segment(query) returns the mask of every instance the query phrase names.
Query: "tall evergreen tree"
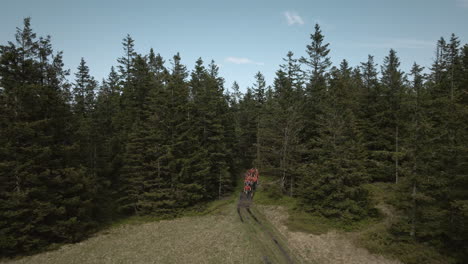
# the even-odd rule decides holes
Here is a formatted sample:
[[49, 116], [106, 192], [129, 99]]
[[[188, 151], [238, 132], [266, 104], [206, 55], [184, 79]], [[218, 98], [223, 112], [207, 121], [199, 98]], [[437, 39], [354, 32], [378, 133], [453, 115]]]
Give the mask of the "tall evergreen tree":
[[135, 51], [134, 46], [134, 41], [132, 37], [128, 34], [127, 35], [123, 40], [122, 43], [124, 51], [124, 56], [120, 58], [117, 60], [120, 65], [118, 67], [119, 71], [121, 75], [121, 79], [124, 83], [129, 81], [131, 77], [131, 74], [133, 66], [134, 60], [137, 54]]
[[302, 182], [300, 187], [299, 196], [305, 210], [319, 213], [327, 217], [341, 218], [342, 220], [349, 221], [366, 217], [369, 213], [370, 205], [367, 192], [362, 188], [362, 184], [366, 182], [366, 177], [364, 173], [363, 160], [365, 156], [365, 150], [362, 143], [362, 135], [358, 128], [353, 97], [353, 92], [351, 78], [351, 70], [346, 61], [343, 61], [340, 69], [333, 68], [330, 89], [321, 105], [323, 114], [319, 115], [320, 124], [318, 129], [319, 135], [313, 142], [314, 147], [311, 153], [313, 162], [307, 164], [302, 167]]
[[67, 92], [68, 86], [63, 76], [67, 71], [62, 69], [61, 53], [53, 53], [48, 38], [40, 38], [40, 44], [31, 28], [30, 18], [25, 18], [23, 28], [17, 28], [16, 38], [17, 44], [10, 42], [6, 45], [0, 46], [0, 81], [2, 104], [2, 119], [6, 126], [1, 128], [0, 163], [0, 212], [1, 216], [0, 229], [1, 237], [0, 245], [2, 256], [39, 249], [55, 242], [75, 241], [83, 237], [94, 224], [93, 218], [94, 181], [78, 167], [74, 165], [73, 156], [74, 149], [70, 142], [72, 126], [70, 122], [71, 110], [67, 101], [68, 97]]
[[97, 144], [96, 140], [97, 134], [96, 128], [94, 122], [94, 114], [96, 101], [95, 100], [95, 91], [97, 87], [97, 83], [89, 73], [89, 68], [86, 64], [85, 60], [82, 58], [75, 74], [76, 79], [73, 88], [73, 98], [74, 100], [73, 107], [76, 125], [75, 135], [74, 140], [77, 144], [79, 149], [79, 160], [86, 168], [93, 178], [96, 178], [97, 167]]
[[263, 144], [262, 146], [262, 140], [264, 140], [264, 136], [260, 134], [262, 130], [261, 127], [263, 124], [265, 111], [264, 110], [264, 105], [267, 99], [266, 96], [266, 85], [264, 77], [262, 73], [258, 72], [255, 76], [255, 82], [253, 86], [252, 92], [254, 103], [255, 110], [253, 113], [255, 117], [256, 121], [256, 141], [255, 145], [256, 151], [254, 163], [254, 166], [261, 168], [263, 164], [263, 157], [261, 156]]
[[318, 24], [316, 24], [314, 33], [310, 35], [311, 43], [306, 46], [306, 52], [309, 57], [301, 57], [300, 62], [306, 65], [305, 69], [307, 80], [305, 86], [305, 97], [306, 101], [304, 105], [303, 113], [305, 122], [304, 129], [302, 132], [303, 143], [308, 144], [313, 138], [318, 136], [318, 115], [320, 115], [322, 109], [320, 105], [324, 99], [327, 86], [327, 72], [331, 64], [330, 57], [328, 56], [330, 51], [329, 47], [329, 43], [324, 43], [325, 38]]
[[308, 55], [308, 58], [304, 57], [301, 57], [300, 61], [309, 67], [308, 72], [309, 83], [308, 87], [310, 93], [312, 89], [316, 89], [318, 92], [325, 84], [325, 75], [327, 70], [331, 65], [330, 57], [328, 55], [330, 51], [329, 47], [329, 43], [324, 44], [324, 36], [318, 24], [316, 24], [314, 34], [311, 34], [310, 38], [312, 42], [307, 47], [306, 51]]
[[[381, 82], [382, 84], [382, 95], [383, 99], [381, 105], [385, 108], [380, 111], [380, 118], [381, 122], [379, 126], [381, 133], [385, 136], [382, 139], [382, 147], [380, 150], [387, 160], [382, 163], [382, 168], [381, 172], [384, 176], [385, 171], [393, 171], [393, 180], [398, 184], [400, 165], [399, 163], [401, 154], [400, 138], [402, 137], [403, 110], [401, 108], [403, 98], [405, 94], [405, 89], [404, 85], [405, 79], [404, 73], [399, 69], [400, 63], [395, 51], [391, 49], [388, 56], [384, 58], [384, 63], [381, 70], [382, 74]], [[393, 169], [391, 169], [390, 160], [394, 160]], [[386, 180], [390, 180], [389, 176]]]

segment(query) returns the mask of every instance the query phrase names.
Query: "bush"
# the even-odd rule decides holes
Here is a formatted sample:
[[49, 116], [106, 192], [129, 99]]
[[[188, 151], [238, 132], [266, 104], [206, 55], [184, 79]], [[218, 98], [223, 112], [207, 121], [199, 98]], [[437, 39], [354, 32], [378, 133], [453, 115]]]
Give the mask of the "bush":
[[283, 196], [281, 188], [277, 185], [275, 184], [271, 184], [273, 185], [269, 185], [265, 188], [266, 190], [267, 197], [270, 199], [277, 200], [281, 198]]

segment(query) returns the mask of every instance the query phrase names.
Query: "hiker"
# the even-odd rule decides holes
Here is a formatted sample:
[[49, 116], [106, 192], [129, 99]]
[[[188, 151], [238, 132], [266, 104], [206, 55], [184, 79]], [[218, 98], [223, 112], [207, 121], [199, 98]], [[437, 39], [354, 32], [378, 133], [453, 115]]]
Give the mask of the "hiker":
[[255, 191], [256, 189], [257, 184], [258, 180], [258, 176], [256, 173], [252, 178], [252, 190]]
[[253, 182], [253, 178], [250, 174], [246, 179], [246, 180], [248, 184], [248, 185], [252, 186]]
[[246, 185], [250, 185], [250, 177], [247, 173], [244, 180], [244, 184]]
[[251, 189], [250, 185], [245, 185], [244, 187], [244, 191], [246, 195], [250, 195], [249, 194], [251, 190]]

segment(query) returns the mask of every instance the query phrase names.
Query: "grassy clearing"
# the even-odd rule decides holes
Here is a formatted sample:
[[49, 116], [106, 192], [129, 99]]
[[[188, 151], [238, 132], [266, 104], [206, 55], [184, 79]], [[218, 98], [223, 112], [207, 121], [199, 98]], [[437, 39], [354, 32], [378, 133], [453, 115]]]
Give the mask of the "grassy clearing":
[[[378, 217], [365, 219], [357, 222], [349, 223], [325, 218], [319, 215], [315, 215], [303, 212], [298, 209], [297, 201], [293, 198], [282, 196], [278, 199], [277, 192], [272, 181], [267, 178], [264, 187], [260, 189], [255, 198], [256, 203], [264, 205], [264, 213], [277, 220], [276, 224], [288, 238], [288, 242], [304, 259], [317, 259], [321, 263], [395, 263], [399, 261], [409, 264], [430, 263], [428, 264], [452, 263], [451, 259], [438, 253], [434, 248], [423, 244], [409, 241], [398, 241], [389, 233], [389, 229], [399, 216], [398, 212], [391, 206], [396, 198], [397, 192], [393, 183], [379, 183], [367, 184], [363, 187], [368, 190], [372, 200], [379, 212]], [[282, 215], [289, 215], [289, 217], [279, 220]]]
[[171, 220], [163, 220], [154, 222], [144, 222], [151, 219], [141, 218], [134, 218], [117, 224], [80, 243], [65, 245], [56, 250], [14, 260], [7, 261], [6, 263], [150, 263], [261, 263], [263, 257], [260, 245], [250, 238], [244, 223], [239, 220], [234, 203], [223, 200], [209, 205], [201, 215], [183, 217]]
[[455, 263], [455, 260], [442, 255], [433, 248], [422, 244], [409, 241], [397, 241], [391, 236], [386, 228], [382, 226], [377, 226], [379, 227], [362, 233], [357, 239], [357, 243], [371, 252], [375, 254], [383, 255], [398, 259], [404, 263], [411, 264], [417, 264], [421, 263], [430, 264]]
[[262, 213], [282, 235], [293, 253], [300, 259], [299, 263], [392, 263], [399, 263], [398, 261], [385, 258], [380, 254], [370, 252], [355, 242], [355, 237], [376, 224], [382, 222], [382, 217], [372, 219], [368, 219], [350, 224], [331, 220], [323, 217], [302, 212], [298, 209], [297, 200], [293, 198], [285, 196], [278, 196], [273, 182], [267, 177], [262, 177], [262, 184], [259, 189], [254, 198], [255, 203], [257, 207]]
[[400, 262], [394, 260], [388, 259], [380, 255], [371, 253], [367, 250], [361, 247], [357, 246], [347, 234], [333, 230], [319, 235], [303, 232], [292, 231], [286, 224], [288, 220], [288, 210], [280, 206], [258, 206], [260, 210], [280, 232], [284, 237], [292, 252], [301, 260], [299, 263], [315, 263], [328, 264], [343, 263], [359, 264], [363, 263], [374, 264], [395, 264]]
[[319, 234], [323, 234], [333, 230], [339, 230], [349, 232], [362, 230], [381, 221], [383, 217], [381, 216], [374, 218], [370, 218], [354, 222], [345, 222], [338, 220], [328, 219], [320, 215], [307, 213], [300, 210], [298, 204], [297, 199], [287, 196], [281, 194], [277, 188], [278, 184], [274, 182], [268, 177], [263, 177], [262, 180], [263, 183], [260, 187], [254, 198], [256, 204], [278, 206], [282, 206], [288, 209], [288, 218], [286, 224], [292, 231], [306, 232], [319, 235]]
[[377, 218], [371, 218], [349, 223], [350, 222], [345, 223], [341, 221], [337, 220], [328, 219], [322, 216], [307, 213], [296, 210], [289, 210], [290, 217], [286, 225], [293, 231], [297, 231], [306, 232], [319, 235], [324, 234], [333, 230], [339, 230], [349, 232], [353, 232], [365, 229], [374, 224], [378, 223], [379, 219]]
[[390, 234], [389, 229], [394, 222], [398, 219], [399, 214], [391, 205], [396, 196], [395, 184], [391, 183], [375, 183], [364, 186], [370, 192], [372, 199], [376, 202], [377, 207], [384, 216], [383, 221], [376, 223], [359, 233], [355, 239], [356, 243], [373, 253], [387, 256], [398, 259], [407, 264], [414, 264], [425, 263], [429, 264], [452, 263], [456, 263], [453, 259], [442, 255], [435, 249], [427, 245], [410, 241], [398, 240]]

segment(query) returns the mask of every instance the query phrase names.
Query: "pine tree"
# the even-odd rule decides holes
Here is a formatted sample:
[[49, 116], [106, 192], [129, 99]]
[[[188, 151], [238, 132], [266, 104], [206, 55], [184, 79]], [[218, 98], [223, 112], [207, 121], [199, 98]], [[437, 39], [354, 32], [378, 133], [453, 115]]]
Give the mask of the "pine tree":
[[121, 75], [121, 79], [123, 83], [129, 82], [130, 79], [133, 66], [134, 60], [137, 54], [134, 49], [134, 41], [128, 33], [127, 36], [123, 39], [122, 43], [124, 51], [124, 56], [120, 58], [117, 60], [120, 65], [118, 67], [119, 71]]
[[324, 99], [327, 86], [327, 71], [331, 65], [330, 57], [328, 56], [330, 51], [329, 47], [329, 43], [324, 43], [325, 38], [318, 24], [315, 24], [315, 33], [310, 35], [311, 43], [305, 47], [309, 58], [301, 57], [300, 62], [306, 65], [305, 73], [306, 71], [305, 98], [305, 102], [303, 111], [304, 121], [305, 119], [304, 129], [302, 132], [302, 139], [304, 144], [308, 144], [313, 138], [318, 136], [318, 121], [317, 117], [321, 114], [322, 109], [320, 105]]
[[329, 43], [323, 44], [324, 36], [318, 24], [315, 24], [315, 32], [310, 37], [312, 41], [307, 47], [306, 51], [309, 57], [301, 57], [300, 61], [310, 68], [307, 75], [310, 81], [308, 85], [309, 92], [310, 91], [315, 88], [317, 91], [325, 85], [325, 75], [327, 70], [331, 65], [330, 57], [328, 55], [330, 51], [329, 47]]
[[228, 143], [225, 138], [227, 134], [226, 128], [227, 110], [228, 105], [224, 97], [223, 79], [218, 76], [218, 68], [213, 60], [208, 66], [208, 70], [204, 68], [202, 60], [199, 59], [192, 74], [191, 85], [191, 93], [194, 99], [194, 112], [197, 113], [194, 119], [194, 126], [198, 128], [196, 134], [200, 143], [198, 152], [202, 151], [198, 156], [206, 155], [209, 169], [204, 176], [202, 175], [207, 198], [221, 197], [225, 192], [230, 190], [232, 184], [229, 172], [229, 166], [232, 158], [230, 155], [231, 151], [228, 147]]
[[90, 76], [89, 72], [89, 68], [86, 64], [84, 58], [81, 58], [80, 64], [77, 69], [76, 77], [73, 92], [74, 93], [75, 111], [78, 115], [88, 116], [94, 109], [95, 99], [95, 90], [97, 86], [97, 82]]
[[254, 166], [258, 168], [262, 168], [263, 164], [263, 158], [261, 155], [263, 146], [262, 142], [264, 139], [264, 135], [261, 135], [262, 130], [261, 127], [264, 121], [264, 105], [267, 99], [266, 96], [266, 85], [264, 77], [262, 73], [258, 72], [255, 76], [255, 82], [253, 86], [252, 93], [254, 102], [255, 112], [253, 113], [256, 120], [256, 137], [255, 135], [256, 141], [255, 145], [256, 153], [254, 162]]
[[0, 198], [2, 222], [0, 224], [1, 239], [0, 244], [2, 255], [8, 255], [40, 249], [53, 242], [76, 241], [84, 236], [94, 224], [92, 216], [95, 209], [93, 203], [95, 195], [94, 180], [86, 175], [73, 161], [74, 147], [69, 143], [72, 134], [71, 111], [68, 101], [68, 85], [65, 81], [61, 52], [54, 55], [48, 38], [37, 39], [31, 28], [30, 19], [26, 17], [23, 28], [18, 28], [16, 35], [17, 44], [10, 42], [5, 46], [0, 46], [0, 80], [2, 104], [2, 122], [7, 123], [6, 127], [0, 130], [1, 136], [0, 154], [2, 158], [0, 164], [1, 191]]
[[288, 189], [288, 194], [292, 196], [294, 192], [295, 186], [294, 179], [297, 173], [296, 170], [300, 156], [299, 135], [303, 128], [303, 123], [301, 117], [301, 111], [303, 106], [302, 93], [302, 84], [300, 68], [293, 56], [292, 52], [288, 52], [287, 59], [283, 60], [288, 63], [280, 66], [281, 69], [277, 71], [272, 94], [272, 98], [268, 99], [265, 105], [265, 112], [269, 114], [264, 116], [264, 122], [265, 124], [260, 134], [264, 136], [264, 144], [262, 156], [263, 156], [268, 168], [268, 172], [274, 175], [278, 175], [280, 179], [280, 188], [284, 193]]
[[98, 202], [100, 211], [98, 218], [105, 220], [115, 214], [115, 201], [118, 196], [118, 192], [117, 188], [118, 182], [118, 175], [120, 166], [118, 156], [121, 147], [118, 138], [118, 131], [116, 127], [116, 121], [117, 115], [120, 111], [120, 100], [121, 88], [119, 84], [120, 78], [112, 66], [108, 77], [102, 81], [102, 84], [98, 92], [95, 105], [95, 109], [92, 122], [95, 130], [95, 134], [93, 139], [96, 144], [96, 158], [95, 165], [99, 189], [98, 194]]
[[466, 132], [468, 129], [468, 77], [468, 44], [460, 49], [460, 58], [458, 62], [460, 66], [460, 70], [459, 74], [454, 75], [454, 83], [458, 84], [454, 99], [456, 103], [456, 113], [454, 121], [457, 125], [456, 140], [456, 145], [455, 149], [456, 157], [455, 166], [452, 168], [454, 176], [450, 184], [451, 199], [450, 203], [451, 219], [450, 217], [451, 224], [448, 231], [448, 235], [451, 241], [452, 247], [462, 261], [468, 261], [468, 230], [467, 226], [468, 212], [468, 195], [466, 191], [468, 187], [468, 136]]
[[97, 167], [97, 146], [98, 144], [96, 140], [97, 134], [96, 128], [94, 123], [95, 99], [95, 90], [97, 87], [97, 83], [89, 73], [89, 68], [86, 64], [85, 60], [81, 58], [80, 64], [77, 69], [75, 83], [73, 89], [73, 98], [74, 100], [73, 107], [76, 125], [76, 131], [74, 139], [78, 146], [79, 159], [86, 168], [89, 174], [94, 178], [96, 178]]
[[433, 182], [426, 180], [431, 173], [431, 167], [429, 162], [433, 150], [430, 144], [431, 138], [430, 139], [431, 127], [429, 115], [426, 111], [428, 105], [429, 99], [427, 91], [424, 86], [424, 77], [422, 74], [423, 68], [415, 63], [412, 68], [411, 73], [413, 80], [411, 84], [411, 89], [409, 105], [410, 110], [409, 114], [411, 122], [408, 125], [409, 137], [404, 140], [409, 158], [402, 168], [406, 175], [400, 187], [401, 193], [399, 207], [405, 210], [407, 216], [406, 221], [400, 228], [412, 237], [415, 237], [422, 229], [421, 223], [426, 223], [430, 220], [423, 210], [428, 200], [430, 195], [428, 191]]
[[375, 180], [383, 180], [387, 177], [382, 177], [382, 165], [386, 159], [382, 153], [384, 139], [381, 138], [385, 136], [381, 131], [379, 126], [380, 125], [381, 118], [380, 114], [383, 109], [381, 100], [382, 96], [381, 85], [378, 79], [377, 64], [375, 64], [373, 56], [369, 55], [367, 62], [362, 62], [359, 68], [360, 70], [360, 76], [361, 96], [355, 99], [359, 100], [360, 107], [360, 111], [358, 111], [358, 116], [362, 123], [362, 128], [363, 136], [367, 152], [366, 163], [366, 172]]
[[294, 53], [291, 51], [289, 51], [286, 56], [287, 57], [282, 60], [286, 63], [282, 65], [280, 65], [281, 70], [285, 73], [291, 85], [294, 89], [302, 89], [302, 87], [304, 83], [304, 73], [301, 69], [300, 65], [298, 62], [299, 60], [294, 58]]
[[243, 168], [252, 167], [252, 162], [256, 156], [256, 148], [254, 147], [256, 143], [257, 133], [256, 105], [253, 94], [251, 88], [247, 88], [247, 90], [242, 99], [239, 103], [238, 107], [237, 119], [239, 124], [239, 143], [238, 147], [239, 151], [239, 157], [241, 161], [241, 167]]
[[362, 135], [358, 128], [354, 103], [351, 99], [356, 88], [352, 89], [351, 71], [346, 61], [343, 61], [340, 69], [332, 68], [330, 89], [321, 105], [323, 114], [319, 115], [320, 125], [318, 130], [319, 135], [313, 142], [314, 148], [311, 153], [311, 162], [302, 167], [302, 176], [299, 194], [303, 208], [308, 211], [319, 213], [327, 217], [339, 218], [345, 221], [349, 221], [364, 218], [369, 215], [370, 205], [367, 192], [362, 188], [362, 184], [366, 182], [366, 178], [363, 161], [365, 156], [365, 150], [362, 143]]
[[[399, 161], [402, 154], [401, 152], [400, 139], [402, 136], [403, 121], [401, 108], [403, 97], [405, 93], [404, 83], [405, 79], [404, 73], [399, 69], [400, 63], [395, 51], [391, 49], [388, 56], [384, 58], [384, 63], [381, 70], [382, 74], [381, 82], [382, 84], [382, 94], [383, 98], [380, 104], [385, 108], [380, 111], [380, 120], [379, 128], [384, 136], [381, 140], [381, 155], [387, 159], [382, 162], [382, 166], [380, 171], [384, 176], [386, 171], [393, 171], [395, 183], [398, 183], [400, 166]], [[393, 169], [391, 169], [390, 160], [394, 161]], [[387, 181], [390, 179], [390, 175], [388, 175]]]
[[[418, 240], [446, 243], [459, 250], [466, 248], [463, 244], [466, 240], [466, 231], [463, 227], [463, 215], [467, 213], [462, 209], [466, 202], [466, 192], [460, 190], [466, 188], [466, 136], [466, 122], [459, 122], [466, 119], [466, 88], [458, 86], [463, 77], [463, 60], [459, 54], [457, 38], [453, 35], [448, 45], [442, 37], [437, 44], [437, 57], [433, 65], [428, 86], [428, 91], [431, 97], [428, 109], [431, 113], [430, 120], [433, 128], [431, 132], [431, 145], [433, 149], [433, 154], [438, 158], [431, 161], [430, 185], [426, 189], [426, 193], [432, 199], [430, 203], [425, 204], [423, 211], [427, 216], [432, 215], [431, 219], [421, 227], [421, 232], [416, 233]], [[466, 259], [466, 254], [457, 254]], [[448, 233], [449, 238], [445, 237]]]

